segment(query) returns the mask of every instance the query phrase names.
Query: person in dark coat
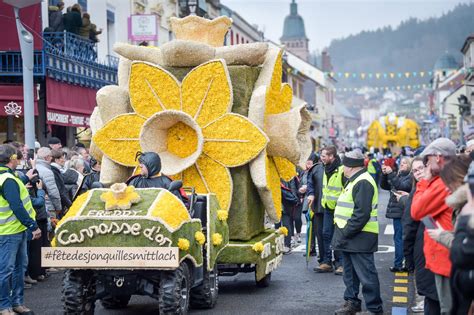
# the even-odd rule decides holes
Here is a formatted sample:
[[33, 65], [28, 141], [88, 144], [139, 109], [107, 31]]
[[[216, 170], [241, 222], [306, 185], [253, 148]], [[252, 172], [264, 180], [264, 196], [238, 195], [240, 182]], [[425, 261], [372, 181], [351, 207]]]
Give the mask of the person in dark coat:
[[403, 266], [403, 231], [401, 219], [403, 215], [404, 209], [403, 205], [398, 202], [396, 196], [401, 191], [408, 193], [412, 190], [412, 186], [411, 163], [409, 158], [402, 158], [400, 164], [398, 172], [396, 174], [393, 168], [387, 165], [382, 165], [382, 175], [380, 183], [380, 187], [386, 190], [390, 190], [390, 197], [386, 212], [386, 217], [392, 219], [393, 219], [395, 252], [394, 265], [390, 267], [390, 271], [394, 272], [407, 271]]
[[416, 190], [416, 183], [423, 178], [425, 169], [422, 157], [416, 157], [412, 163], [412, 171], [414, 182], [413, 188], [410, 194], [403, 193], [398, 195], [399, 201], [402, 205], [406, 205], [402, 220], [403, 228], [403, 248], [405, 259], [405, 266], [409, 272], [414, 270], [415, 274], [415, 285], [418, 295], [423, 296], [425, 301], [412, 307], [412, 311], [424, 311], [425, 314], [440, 314], [440, 308], [439, 301], [436, 289], [434, 274], [429, 270], [425, 268], [425, 259], [423, 251], [424, 241], [424, 232], [425, 228], [423, 222], [413, 220], [411, 216], [411, 203]]
[[82, 19], [81, 6], [78, 4], [74, 4], [71, 9], [70, 11], [63, 15], [63, 19], [64, 27], [65, 31], [78, 35], [79, 35], [79, 30], [82, 25]]
[[[53, 150], [51, 154], [52, 154], [52, 158], [51, 169], [54, 175], [54, 178], [56, 182], [57, 187], [59, 191], [61, 201], [62, 209], [63, 214], [71, 206], [72, 202], [69, 196], [68, 191], [65, 185], [62, 172], [64, 166], [65, 160], [65, 154], [60, 151]], [[59, 217], [60, 218], [62, 217], [62, 213]]]
[[349, 180], [344, 184], [344, 189], [338, 199], [334, 214], [335, 228], [332, 244], [335, 250], [341, 251], [343, 266], [343, 280], [346, 288], [344, 294], [344, 303], [342, 307], [335, 311], [335, 315], [342, 315], [355, 314], [361, 311], [361, 300], [358, 296], [362, 284], [362, 292], [367, 309], [372, 314], [383, 314], [383, 304], [380, 292], [380, 284], [373, 254], [378, 251], [378, 235], [379, 229], [377, 219], [378, 188], [373, 178], [364, 167], [364, 155], [357, 150], [346, 153], [343, 160], [344, 176]]
[[285, 237], [285, 247], [283, 253], [288, 255], [291, 251], [291, 240], [294, 234], [294, 221], [292, 217], [295, 207], [297, 207], [299, 203], [299, 199], [297, 193], [298, 188], [296, 187], [295, 178], [288, 182], [281, 180], [282, 206], [282, 215], [281, 222], [277, 224], [277, 227], [283, 226], [288, 229], [288, 233]]
[[[311, 239], [311, 243], [310, 256], [316, 256], [316, 242], [317, 240], [319, 255], [318, 262], [322, 264], [325, 252], [323, 236], [324, 209], [321, 203], [322, 193], [322, 186], [324, 171], [324, 165], [319, 162], [319, 158], [313, 153], [309, 158], [306, 164], [307, 168], [302, 177], [302, 186], [299, 191], [305, 193], [305, 197], [303, 205], [303, 211], [304, 213], [308, 212], [309, 204], [311, 204], [311, 211], [313, 212], [313, 216], [311, 220], [313, 225]], [[310, 194], [315, 196], [314, 202], [309, 203], [307, 198]], [[307, 216], [308, 221], [309, 216]]]
[[50, 6], [49, 9], [49, 28], [51, 28], [51, 31], [56, 32], [63, 32], [64, 30], [63, 15], [62, 11], [64, 8], [64, 2], [61, 1], [57, 3], [57, 6]]
[[100, 162], [96, 160], [97, 159], [91, 157], [90, 162], [90, 164], [91, 172], [85, 176], [83, 187], [88, 190], [92, 189], [94, 187], [94, 183], [96, 183], [100, 182], [100, 176], [101, 166]]
[[[133, 186], [137, 188], [163, 188], [168, 189], [172, 181], [169, 177], [160, 174], [161, 168], [161, 159], [157, 153], [153, 152], [143, 152], [145, 153], [140, 153], [138, 158], [139, 164], [141, 170], [141, 174], [130, 178], [127, 182], [128, 185]], [[170, 191], [174, 194], [182, 201], [182, 196], [179, 191]]]

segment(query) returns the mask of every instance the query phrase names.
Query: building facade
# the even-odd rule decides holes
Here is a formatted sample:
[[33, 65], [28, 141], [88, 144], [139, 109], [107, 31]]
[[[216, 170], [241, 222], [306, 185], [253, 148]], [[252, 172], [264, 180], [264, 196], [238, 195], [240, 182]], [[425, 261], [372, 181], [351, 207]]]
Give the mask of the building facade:
[[303, 60], [308, 61], [309, 55], [309, 40], [306, 35], [304, 21], [302, 17], [298, 13], [298, 6], [295, 0], [292, 0], [290, 7], [290, 13], [285, 19], [284, 23], [283, 34], [280, 40], [287, 50], [294, 54]]

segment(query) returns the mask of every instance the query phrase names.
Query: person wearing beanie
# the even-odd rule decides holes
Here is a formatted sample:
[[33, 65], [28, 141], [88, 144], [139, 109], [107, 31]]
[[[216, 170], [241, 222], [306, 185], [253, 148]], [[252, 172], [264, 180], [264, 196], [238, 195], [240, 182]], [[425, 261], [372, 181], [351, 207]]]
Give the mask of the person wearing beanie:
[[48, 145], [51, 149], [52, 150], [60, 150], [62, 147], [61, 140], [59, 138], [55, 137], [52, 137], [48, 139]]
[[341, 308], [336, 310], [335, 314], [355, 314], [361, 311], [361, 301], [358, 296], [359, 292], [359, 286], [362, 285], [362, 290], [367, 310], [372, 314], [383, 314], [383, 304], [380, 293], [380, 284], [373, 254], [378, 250], [378, 238], [379, 228], [377, 220], [378, 188], [373, 178], [364, 167], [364, 156], [359, 150], [347, 152], [342, 160], [344, 176], [348, 179], [341, 194], [338, 199], [334, 214], [334, 221], [336, 225], [332, 243], [334, 250], [341, 251], [344, 271], [343, 278], [346, 289], [344, 295], [345, 302]]

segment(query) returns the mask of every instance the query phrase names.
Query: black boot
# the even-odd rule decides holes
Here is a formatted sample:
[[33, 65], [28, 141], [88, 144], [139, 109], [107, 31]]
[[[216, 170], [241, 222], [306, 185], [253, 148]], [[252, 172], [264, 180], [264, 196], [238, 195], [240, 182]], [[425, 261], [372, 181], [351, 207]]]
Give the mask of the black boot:
[[340, 308], [335, 311], [335, 315], [354, 315], [362, 310], [360, 304], [352, 302], [353, 301], [346, 300], [341, 308]]

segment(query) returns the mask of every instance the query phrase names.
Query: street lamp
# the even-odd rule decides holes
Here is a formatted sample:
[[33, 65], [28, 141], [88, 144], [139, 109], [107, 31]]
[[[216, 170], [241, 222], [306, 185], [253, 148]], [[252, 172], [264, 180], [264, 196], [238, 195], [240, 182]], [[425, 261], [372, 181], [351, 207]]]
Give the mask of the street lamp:
[[23, 25], [20, 20], [19, 13], [19, 9], [41, 3], [43, 0], [3, 0], [3, 2], [12, 6], [13, 6], [21, 51], [23, 76], [23, 92], [24, 96], [23, 100], [24, 106], [24, 115], [25, 143], [31, 151], [35, 146], [35, 132], [34, 109], [34, 99], [33, 70], [34, 65], [33, 61], [34, 53], [34, 43], [33, 36]]

